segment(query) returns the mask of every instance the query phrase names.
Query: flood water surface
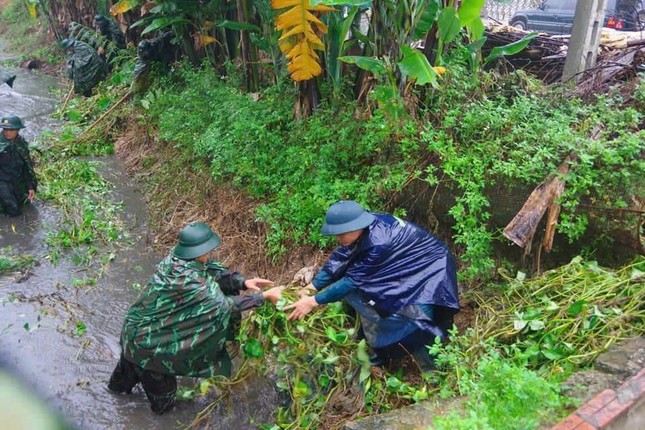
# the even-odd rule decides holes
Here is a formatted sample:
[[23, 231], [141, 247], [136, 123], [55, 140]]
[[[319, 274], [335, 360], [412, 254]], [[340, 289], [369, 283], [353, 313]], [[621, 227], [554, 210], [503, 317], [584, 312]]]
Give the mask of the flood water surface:
[[[122, 203], [123, 211], [120, 215], [128, 239], [112, 252], [114, 257], [109, 264], [98, 267], [76, 266], [67, 255], [53, 265], [47, 257], [49, 251], [45, 243], [48, 232], [55, 231], [61, 218], [60, 209], [37, 199], [20, 217], [10, 218], [0, 214], [0, 252], [32, 256], [39, 262], [26, 272], [0, 275], [0, 358], [30, 390], [59, 412], [73, 427], [81, 429], [169, 429], [186, 427], [201, 410], [216, 396], [189, 401], [180, 401], [171, 412], [161, 416], [155, 415], [150, 411], [145, 395], [139, 386], [131, 395], [120, 395], [109, 392], [106, 386], [120, 352], [118, 341], [124, 314], [138, 293], [132, 284], [145, 284], [160, 256], [152, 253], [144, 199], [117, 159], [108, 157], [98, 160], [100, 173], [114, 185], [110, 198]], [[39, 138], [44, 131], [57, 129], [61, 125], [50, 116], [55, 111], [57, 100], [51, 90], [62, 86], [58, 79], [34, 71], [12, 70], [17, 75], [13, 89], [4, 84], [0, 86], [0, 114], [16, 114], [23, 119], [27, 128], [20, 133], [30, 142]], [[269, 421], [276, 404], [274, 389], [264, 380], [256, 380], [236, 388], [201, 428], [236, 429], [257, 428], [257, 423]], [[192, 387], [197, 381], [191, 378], [179, 378], [180, 386]]]

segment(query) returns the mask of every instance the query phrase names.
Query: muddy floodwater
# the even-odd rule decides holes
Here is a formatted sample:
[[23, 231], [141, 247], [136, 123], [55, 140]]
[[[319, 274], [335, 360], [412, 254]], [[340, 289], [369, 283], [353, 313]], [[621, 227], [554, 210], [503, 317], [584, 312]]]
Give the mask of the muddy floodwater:
[[[110, 198], [122, 203], [123, 210], [120, 216], [130, 239], [114, 250], [114, 258], [107, 266], [97, 267], [76, 266], [67, 255], [54, 266], [47, 258], [48, 250], [45, 242], [48, 232], [56, 230], [61, 212], [49, 203], [37, 199], [20, 217], [10, 218], [0, 214], [0, 250], [34, 257], [39, 263], [26, 272], [0, 275], [0, 354], [2, 360], [31, 391], [63, 416], [74, 429], [169, 429], [186, 427], [193, 419], [218, 393], [196, 400], [178, 402], [174, 410], [162, 416], [152, 414], [143, 391], [138, 387], [130, 396], [110, 393], [105, 386], [120, 354], [118, 340], [124, 313], [138, 294], [132, 284], [145, 284], [161, 255], [153, 254], [150, 244], [152, 236], [148, 228], [145, 201], [135, 185], [126, 175], [119, 161], [112, 156], [93, 160], [100, 164], [99, 172], [114, 185]], [[16, 114], [22, 118], [27, 128], [20, 133], [31, 143], [40, 142], [44, 131], [55, 131], [62, 125], [50, 116], [55, 110], [64, 82], [36, 71], [10, 69], [17, 75], [13, 88], [4, 84], [0, 86], [0, 111], [1, 115]], [[234, 389], [211, 416], [210, 423], [199, 428], [235, 429], [254, 428], [269, 420], [276, 407], [276, 395], [268, 381], [256, 379]], [[179, 385], [190, 388], [199, 381], [191, 378], [180, 378]], [[6, 47], [0, 42], [0, 61], [9, 58]]]

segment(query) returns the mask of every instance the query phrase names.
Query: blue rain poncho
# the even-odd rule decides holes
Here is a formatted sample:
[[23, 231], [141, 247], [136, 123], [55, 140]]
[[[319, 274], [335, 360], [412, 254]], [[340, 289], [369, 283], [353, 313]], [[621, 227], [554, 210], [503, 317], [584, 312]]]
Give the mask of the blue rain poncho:
[[[380, 327], [384, 327], [385, 319], [403, 319], [400, 328], [404, 326], [403, 321], [409, 321], [422, 330], [441, 336], [446, 335], [438, 326], [431, 310], [440, 305], [450, 315], [459, 311], [455, 261], [446, 245], [431, 234], [410, 222], [404, 221], [388, 214], [375, 214], [375, 220], [355, 243], [348, 247], [340, 246], [330, 256], [313, 283], [317, 289], [321, 290], [336, 283], [345, 284], [349, 281], [353, 290], [346, 298], [362, 316], [364, 326], [368, 319], [375, 320]], [[387, 344], [397, 341], [402, 333], [379, 333], [372, 336], [371, 344]], [[360, 296], [360, 303], [357, 307], [356, 295]]]

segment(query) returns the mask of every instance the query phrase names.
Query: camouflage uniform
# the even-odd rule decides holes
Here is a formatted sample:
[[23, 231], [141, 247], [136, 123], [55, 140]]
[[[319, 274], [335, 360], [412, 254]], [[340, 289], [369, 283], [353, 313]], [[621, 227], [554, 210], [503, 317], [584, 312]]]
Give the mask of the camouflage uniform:
[[117, 23], [110, 19], [101, 15], [100, 15], [95, 18], [95, 22], [97, 23], [97, 27], [100, 34], [113, 43], [120, 49], [122, 49], [126, 47], [125, 37]]
[[15, 216], [20, 215], [22, 205], [26, 198], [30, 189], [37, 191], [37, 180], [33, 168], [33, 164], [29, 153], [28, 144], [22, 136], [18, 136], [11, 141], [0, 135], [0, 208], [10, 216]]
[[171, 254], [158, 264], [156, 271], [142, 294], [127, 312], [121, 335], [122, 356], [112, 376], [108, 387], [113, 391], [129, 393], [137, 383], [141, 382], [154, 412], [162, 413], [173, 405], [176, 388], [175, 375], [199, 377], [208, 377], [220, 374], [230, 377], [231, 363], [225, 345], [226, 340], [233, 338], [232, 324], [241, 311], [261, 305], [264, 300], [262, 294], [238, 295], [244, 287], [244, 278], [238, 273], [229, 271], [217, 262], [211, 261], [203, 264], [193, 260], [185, 260], [175, 257]]
[[153, 63], [159, 64], [164, 73], [169, 66], [178, 56], [177, 50], [171, 42], [174, 33], [168, 31], [154, 38], [140, 41], [137, 47], [137, 58], [135, 63], [131, 93], [140, 94], [147, 90], [150, 84], [150, 73]]
[[75, 92], [90, 97], [92, 88], [99, 82], [105, 78], [107, 71], [107, 66], [105, 62], [97, 53], [93, 47], [86, 43], [78, 40], [73, 41], [73, 50], [69, 50], [67, 64], [67, 72], [69, 79], [74, 82]]

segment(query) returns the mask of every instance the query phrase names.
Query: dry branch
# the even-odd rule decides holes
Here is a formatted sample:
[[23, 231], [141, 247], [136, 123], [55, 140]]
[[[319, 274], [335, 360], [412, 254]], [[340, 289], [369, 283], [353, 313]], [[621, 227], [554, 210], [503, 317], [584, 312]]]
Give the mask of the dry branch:
[[505, 228], [503, 232], [504, 236], [519, 246], [524, 248], [532, 242], [533, 237], [542, 218], [547, 209], [549, 212], [545, 236], [543, 244], [546, 251], [550, 251], [560, 210], [560, 205], [555, 203], [562, 194], [564, 190], [566, 177], [570, 168], [570, 164], [574, 157], [573, 155], [569, 155], [557, 169], [557, 173], [549, 175], [545, 180], [534, 189], [521, 209], [513, 219]]

